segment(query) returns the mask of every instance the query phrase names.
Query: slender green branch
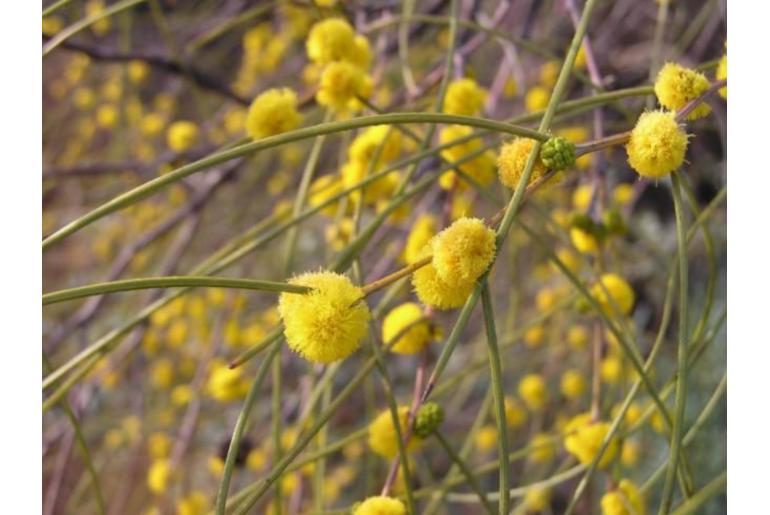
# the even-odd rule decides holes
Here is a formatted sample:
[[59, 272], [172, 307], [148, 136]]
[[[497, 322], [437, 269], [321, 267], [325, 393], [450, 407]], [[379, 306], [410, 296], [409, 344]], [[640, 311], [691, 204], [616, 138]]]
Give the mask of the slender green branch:
[[688, 348], [688, 266], [684, 207], [682, 202], [679, 172], [674, 172], [671, 177], [671, 185], [675, 211], [675, 217], [678, 245], [679, 283], [678, 357], [675, 409], [669, 455], [669, 463], [663, 488], [659, 514], [663, 515], [669, 512], [673, 498], [673, 484], [676, 473], [683, 430], [687, 390], [688, 360], [687, 354]]
[[74, 233], [109, 214], [125, 208], [192, 174], [240, 157], [285, 144], [322, 135], [345, 131], [374, 125], [410, 123], [453, 124], [469, 126], [545, 141], [549, 137], [544, 133], [506, 123], [482, 118], [434, 113], [390, 113], [324, 123], [291, 131], [237, 146], [214, 154], [179, 168], [136, 187], [116, 197], [64, 226], [43, 240], [42, 246], [43, 251]]
[[712, 480], [685, 502], [672, 512], [672, 515], [689, 515], [697, 513], [697, 511], [703, 504], [714, 496], [724, 491], [727, 485], [727, 472], [725, 471]]
[[500, 491], [499, 508], [499, 514], [505, 515], [509, 513], [510, 500], [508, 495], [509, 479], [508, 445], [507, 422], [505, 412], [504, 388], [502, 382], [502, 369], [495, 326], [493, 306], [488, 282], [485, 278], [482, 284], [481, 296], [489, 358], [490, 374], [495, 405], [495, 412], [497, 425], [499, 454], [501, 457], [499, 475], [499, 487]]
[[165, 277], [128, 279], [89, 285], [47, 293], [42, 295], [42, 304], [45, 305], [104, 294], [147, 289], [189, 287], [227, 288], [275, 292], [306, 293], [312, 289], [307, 287], [278, 282], [219, 277], [197, 276], [169, 276]]
[[434, 435], [443, 449], [455, 465], [459, 468], [472, 490], [475, 492], [487, 513], [491, 515], [494, 511], [481, 486], [471, 470], [468, 467], [464, 461], [454, 450], [451, 445], [439, 431], [435, 431]]
[[216, 511], [217, 515], [224, 515], [226, 502], [231, 478], [239, 448], [247, 422], [266, 375], [275, 357], [280, 353], [282, 341], [278, 340], [273, 345], [270, 352], [260, 365], [258, 372], [244, 401], [231, 437], [228, 449], [223, 472], [216, 499]]
[[72, 36], [87, 28], [100, 20], [121, 12], [147, 0], [124, 0], [114, 4], [100, 12], [92, 14], [80, 20], [65, 28], [49, 40], [43, 47], [42, 57], [45, 58], [57, 47]]

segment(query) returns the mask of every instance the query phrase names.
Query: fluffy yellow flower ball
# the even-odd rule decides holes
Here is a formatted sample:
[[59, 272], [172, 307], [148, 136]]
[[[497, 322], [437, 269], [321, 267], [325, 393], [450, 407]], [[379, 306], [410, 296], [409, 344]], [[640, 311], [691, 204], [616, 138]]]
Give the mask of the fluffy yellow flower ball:
[[[486, 152], [465, 161], [459, 165], [460, 170], [475, 180], [483, 186], [488, 186], [494, 178], [494, 153]], [[483, 145], [482, 139], [475, 138], [446, 148], [441, 151], [442, 158], [451, 163], [459, 161], [469, 155], [479, 151]], [[439, 144], [444, 145], [456, 140], [470, 135], [474, 131], [470, 126], [450, 125], [442, 128], [439, 134]], [[449, 172], [442, 175], [439, 181], [440, 186], [447, 191], [457, 183], [457, 173]]]
[[498, 432], [495, 426], [491, 425], [486, 425], [479, 428], [475, 435], [474, 444], [477, 451], [484, 453], [488, 452], [497, 447], [498, 439]]
[[241, 398], [246, 395], [249, 387], [249, 383], [247, 379], [242, 376], [241, 368], [230, 369], [225, 363], [217, 362], [212, 364], [212, 369], [210, 374], [206, 383], [206, 393], [211, 397], [220, 402], [229, 402]]
[[340, 112], [344, 112], [357, 107], [359, 103], [357, 97], [369, 98], [372, 88], [372, 80], [362, 69], [347, 61], [331, 62], [324, 70], [321, 76], [319, 89], [316, 95], [316, 99], [319, 104]]
[[148, 439], [148, 452], [153, 459], [160, 460], [168, 457], [171, 449], [171, 440], [165, 433], [157, 432], [150, 435]]
[[[660, 104], [667, 109], [674, 111], [682, 109], [686, 104], [705, 93], [709, 88], [710, 84], [708, 79], [701, 73], [672, 62], [668, 62], [660, 69], [654, 86], [654, 90]], [[709, 105], [702, 102], [687, 116], [687, 120], [695, 120], [708, 115], [711, 110]]]
[[147, 474], [147, 486], [153, 493], [160, 494], [166, 491], [172, 473], [169, 460], [161, 459], [152, 462]]
[[346, 358], [358, 348], [360, 341], [366, 333], [370, 314], [368, 307], [362, 300], [363, 294], [361, 288], [354, 286], [346, 276], [327, 271], [321, 271], [316, 273], [306, 273], [288, 280], [290, 284], [312, 287], [311, 292], [300, 294], [283, 292], [279, 297], [278, 310], [284, 324], [284, 334], [290, 348], [311, 362], [326, 364]]
[[422, 250], [431, 239], [436, 234], [438, 222], [436, 218], [429, 214], [423, 214], [417, 217], [407, 238], [402, 257], [404, 262], [408, 264], [414, 263], [420, 259]]
[[394, 127], [386, 125], [375, 125], [367, 128], [355, 137], [348, 148], [348, 157], [351, 161], [358, 162], [367, 167], [378, 152], [378, 148], [382, 145], [377, 164], [388, 162], [396, 158], [401, 153], [402, 145], [401, 133]]
[[[577, 458], [581, 464], [587, 465], [591, 463], [596, 456], [606, 435], [609, 431], [610, 424], [602, 421], [592, 422], [590, 413], [584, 413], [574, 417], [564, 428], [565, 435], [564, 444], [566, 450]], [[617, 438], [613, 437], [598, 464], [599, 469], [605, 469], [615, 457], [619, 446]]]
[[482, 220], [474, 218], [461, 218], [442, 231], [432, 239], [431, 246], [433, 253], [432, 263], [439, 277], [449, 285], [460, 285], [475, 281], [479, 276], [485, 272], [494, 258], [496, 250], [495, 233]]
[[184, 497], [177, 502], [177, 510], [176, 515], [203, 515], [207, 513], [208, 505], [208, 501], [206, 495], [200, 491], [192, 491], [189, 495]]
[[172, 123], [167, 130], [167, 144], [170, 149], [176, 152], [182, 152], [191, 148], [197, 142], [199, 135], [199, 129], [193, 122], [183, 120]]
[[[725, 54], [719, 61], [716, 73], [716, 80], [723, 80], [727, 79], [727, 55]], [[719, 95], [725, 99], [727, 99], [727, 85], [718, 90]]]
[[309, 33], [306, 43], [307, 56], [314, 62], [323, 65], [338, 61], [350, 59], [355, 47], [355, 33], [351, 25], [341, 18], [330, 18], [314, 24]]
[[527, 419], [527, 413], [521, 402], [512, 397], [505, 397], [504, 402], [505, 416], [508, 427], [514, 429], [523, 425]]
[[[499, 177], [501, 182], [510, 189], [516, 188], [522, 176], [531, 153], [536, 142], [532, 139], [528, 138], [515, 138], [508, 143], [503, 145], [497, 160]], [[545, 174], [547, 169], [538, 156], [529, 179], [529, 184], [537, 180]]]
[[524, 503], [528, 509], [534, 512], [544, 512], [549, 509], [551, 501], [551, 489], [547, 487], [532, 487], [527, 490], [524, 497]]
[[646, 509], [644, 497], [637, 487], [629, 479], [622, 479], [617, 488], [604, 494], [601, 500], [602, 515], [646, 515]]
[[536, 433], [529, 441], [528, 445], [531, 449], [528, 458], [532, 463], [547, 463], [553, 460], [556, 453], [556, 448], [553, 436], [543, 433]]
[[544, 343], [545, 339], [545, 330], [542, 325], [536, 325], [525, 332], [523, 336], [523, 341], [526, 347], [531, 349], [536, 348], [540, 346]]
[[295, 92], [288, 88], [274, 88], [266, 91], [256, 97], [249, 108], [246, 118], [246, 129], [249, 136], [255, 140], [295, 129], [302, 122], [302, 117], [297, 110], [297, 97]]
[[575, 188], [572, 195], [572, 204], [576, 211], [583, 212], [587, 212], [594, 195], [594, 187], [590, 184], [582, 184]]
[[521, 379], [518, 386], [519, 395], [530, 410], [535, 411], [541, 410], [545, 405], [548, 400], [548, 393], [545, 381], [541, 375], [537, 374], [528, 374]]
[[[388, 408], [379, 414], [370, 424], [368, 428], [368, 444], [371, 450], [377, 454], [385, 458], [390, 459], [394, 458], [398, 453], [398, 443], [397, 432], [393, 422], [391, 411]], [[405, 434], [408, 423], [409, 407], [405, 406], [398, 407], [399, 425], [402, 437]], [[415, 435], [412, 435], [407, 446], [407, 450], [414, 450], [421, 444], [422, 440]]]
[[475, 115], [481, 111], [487, 94], [486, 90], [478, 85], [473, 79], [467, 78], [463, 78], [452, 81], [448, 86], [446, 92], [443, 109], [445, 113], [449, 114], [471, 116]]
[[588, 331], [585, 327], [576, 325], [569, 328], [567, 335], [567, 344], [574, 350], [582, 350], [587, 347], [589, 339], [589, 335]]
[[587, 381], [581, 372], [575, 369], [570, 369], [565, 371], [562, 375], [560, 383], [560, 391], [567, 399], [576, 399], [582, 396], [585, 392], [587, 388]]
[[674, 113], [662, 111], [643, 112], [631, 133], [626, 149], [630, 166], [643, 177], [655, 179], [663, 177], [674, 171], [682, 165], [687, 147], [688, 141], [687, 135], [681, 126], [677, 123]]
[[593, 286], [590, 291], [591, 295], [594, 296], [604, 311], [611, 314], [619, 310], [620, 314], [626, 315], [630, 313], [633, 307], [635, 300], [635, 295], [633, 290], [626, 280], [617, 274], [613, 273], [606, 273], [601, 276], [598, 283]]
[[546, 288], [539, 290], [535, 299], [536, 306], [539, 311], [544, 313], [554, 308], [560, 297], [559, 292], [554, 288]]
[[354, 509], [353, 515], [405, 515], [407, 509], [400, 500], [385, 496], [376, 496], [368, 498]]
[[599, 248], [599, 242], [592, 234], [578, 227], [572, 227], [570, 230], [570, 238], [573, 245], [581, 254], [592, 254], [597, 252]]
[[[429, 306], [442, 310], [454, 309], [462, 306], [474, 289], [475, 282], [471, 281], [456, 285], [452, 285], [444, 281], [438, 274], [434, 264], [430, 263], [415, 271], [412, 277], [412, 284], [420, 301]], [[430, 245], [426, 245], [419, 256], [418, 260], [430, 254]]]
[[[366, 203], [371, 204], [383, 199], [388, 199], [396, 188], [400, 179], [400, 175], [398, 171], [394, 171], [367, 184], [365, 189], [364, 200]], [[350, 188], [355, 186], [365, 179], [369, 170], [369, 164], [359, 161], [349, 161], [342, 166], [340, 172], [342, 179], [342, 183], [345, 188]], [[356, 203], [361, 197], [361, 190], [356, 190], [349, 195]]]
[[550, 99], [550, 92], [545, 88], [541, 86], [534, 86], [525, 94], [525, 107], [529, 113], [544, 110], [547, 106]]
[[[318, 207], [342, 191], [342, 181], [334, 175], [328, 174], [319, 177], [312, 183], [308, 198], [308, 203], [313, 207]], [[337, 211], [337, 203], [333, 202], [320, 209], [321, 213], [328, 216], [334, 216]]]
[[400, 305], [391, 310], [384, 318], [382, 328], [382, 339], [384, 344], [390, 344], [396, 336], [401, 335], [391, 349], [394, 353], [405, 354], [413, 354], [419, 352], [434, 339], [434, 333], [429, 322], [424, 320], [420, 322], [416, 322], [424, 317], [423, 311], [417, 303], [408, 302]]

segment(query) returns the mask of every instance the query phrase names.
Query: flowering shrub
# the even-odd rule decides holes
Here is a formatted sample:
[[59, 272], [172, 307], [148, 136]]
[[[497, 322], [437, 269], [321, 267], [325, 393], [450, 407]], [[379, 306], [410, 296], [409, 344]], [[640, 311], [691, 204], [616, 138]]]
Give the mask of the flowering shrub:
[[[361, 2], [294, 2], [44, 2], [43, 338], [44, 484], [51, 513], [347, 513], [371, 515], [498, 512], [627, 515], [724, 511], [724, 455], [724, 334], [725, 179], [723, 175], [727, 67], [723, 2], [628, 2], [637, 26], [620, 23], [612, 1], [482, 2]], [[714, 36], [694, 44], [683, 23], [709, 23]], [[74, 440], [79, 458], [67, 450]]]

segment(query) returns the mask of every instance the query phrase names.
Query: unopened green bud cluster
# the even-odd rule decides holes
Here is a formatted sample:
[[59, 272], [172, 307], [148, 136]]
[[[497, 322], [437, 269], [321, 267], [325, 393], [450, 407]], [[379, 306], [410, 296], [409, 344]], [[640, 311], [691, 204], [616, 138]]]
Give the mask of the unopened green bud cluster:
[[542, 145], [540, 155], [541, 160], [547, 168], [557, 171], [563, 170], [574, 165], [576, 159], [575, 152], [575, 145], [563, 137], [552, 137]]
[[436, 431], [444, 419], [444, 413], [442, 407], [438, 404], [434, 402], [427, 402], [419, 408], [415, 417], [414, 430], [415, 435], [421, 438], [426, 438]]

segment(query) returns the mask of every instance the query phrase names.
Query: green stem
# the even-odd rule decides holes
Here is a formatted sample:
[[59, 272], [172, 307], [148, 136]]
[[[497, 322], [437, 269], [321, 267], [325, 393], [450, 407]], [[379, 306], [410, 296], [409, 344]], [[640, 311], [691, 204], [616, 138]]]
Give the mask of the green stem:
[[121, 12], [147, 0], [124, 0], [114, 4], [100, 12], [93, 14], [82, 19], [65, 28], [49, 40], [43, 47], [42, 57], [45, 58], [56, 48], [62, 43], [72, 36], [78, 33], [100, 20]]
[[278, 282], [219, 277], [197, 276], [168, 276], [166, 277], [128, 279], [89, 285], [47, 293], [42, 295], [42, 304], [46, 305], [104, 294], [148, 289], [165, 288], [188, 287], [228, 288], [275, 292], [306, 293], [312, 288]]
[[459, 468], [472, 490], [475, 492], [487, 513], [491, 515], [494, 511], [478, 481], [472, 472], [461, 457], [457, 454], [443, 435], [438, 430], [433, 434], [443, 449], [455, 465]]
[[672, 515], [688, 515], [697, 513], [698, 508], [712, 497], [724, 491], [727, 485], [727, 472], [723, 472], [707, 484], [689, 499], [672, 512]]
[[501, 458], [499, 474], [499, 489], [500, 493], [499, 508], [499, 514], [505, 515], [509, 513], [510, 500], [508, 494], [509, 480], [508, 443], [507, 422], [505, 412], [504, 390], [502, 382], [502, 369], [495, 326], [493, 306], [489, 288], [488, 281], [484, 279], [481, 293], [482, 307], [487, 339], [491, 380], [495, 404], [495, 410], [498, 434], [498, 447]]
[[[73, 429], [78, 447], [81, 453], [83, 461], [91, 481], [96, 499], [99, 514], [104, 515], [106, 512], [106, 506], [98, 475], [95, 469], [89, 449], [80, 424], [71, 407], [69, 402], [64, 402], [62, 407]], [[43, 353], [43, 365], [47, 372], [51, 369], [51, 365], [47, 357]]]
[[245, 400], [241, 411], [236, 422], [230, 442], [226, 458], [223, 472], [217, 495], [216, 504], [216, 511], [217, 515], [225, 515], [225, 506], [231, 478], [242, 437], [250, 415], [263, 381], [267, 373], [274, 358], [280, 353], [281, 347], [281, 341], [279, 340], [273, 344], [271, 351], [260, 365], [259, 369]]
[[285, 144], [322, 135], [345, 131], [374, 125], [410, 123], [451, 124], [470, 126], [544, 141], [548, 139], [547, 134], [506, 123], [475, 117], [441, 114], [443, 113], [391, 113], [356, 118], [348, 120], [330, 122], [302, 128], [240, 145], [214, 154], [184, 166], [151, 180], [116, 197], [64, 226], [43, 240], [42, 249], [45, 250], [74, 233], [109, 214], [125, 208], [140, 200], [156, 193], [163, 188], [192, 174], [240, 157]]
[[679, 172], [675, 172], [671, 177], [672, 194], [674, 202], [676, 227], [678, 244], [679, 286], [678, 356], [675, 410], [671, 438], [668, 467], [664, 484], [659, 512], [661, 515], [669, 512], [673, 498], [673, 484], [676, 474], [683, 431], [687, 389], [688, 359], [687, 355], [688, 345], [688, 272], [686, 237], [684, 206], [682, 201]]

